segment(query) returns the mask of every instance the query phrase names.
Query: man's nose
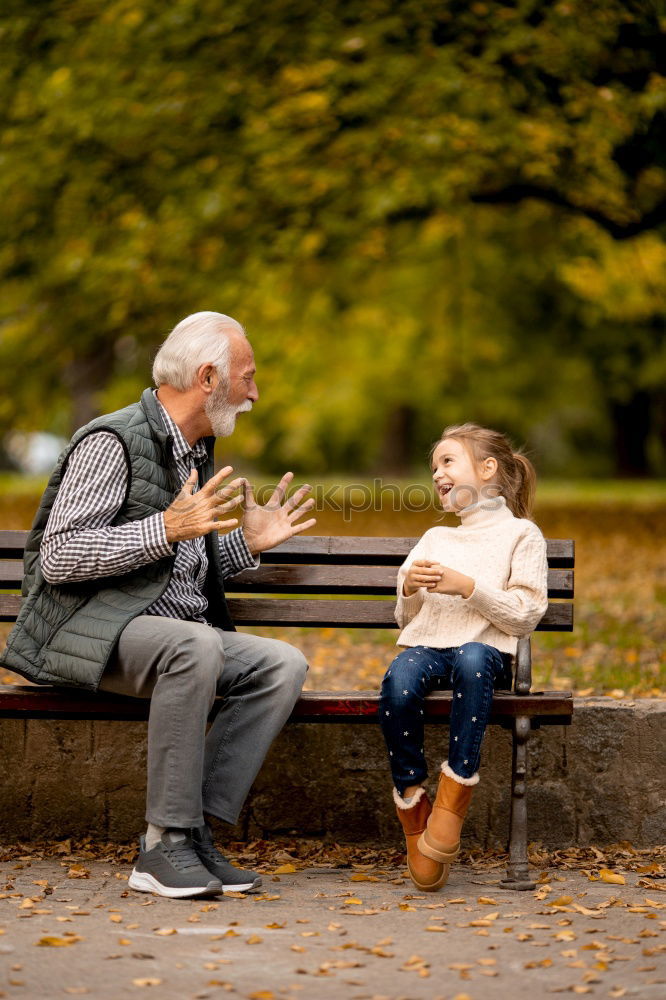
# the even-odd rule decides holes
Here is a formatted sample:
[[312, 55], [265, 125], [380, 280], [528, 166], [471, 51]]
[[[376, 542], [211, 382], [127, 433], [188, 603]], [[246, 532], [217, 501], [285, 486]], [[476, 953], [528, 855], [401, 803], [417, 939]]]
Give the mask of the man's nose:
[[258, 401], [259, 395], [258, 389], [255, 382], [253, 381], [249, 389], [248, 394], [248, 398], [254, 403]]

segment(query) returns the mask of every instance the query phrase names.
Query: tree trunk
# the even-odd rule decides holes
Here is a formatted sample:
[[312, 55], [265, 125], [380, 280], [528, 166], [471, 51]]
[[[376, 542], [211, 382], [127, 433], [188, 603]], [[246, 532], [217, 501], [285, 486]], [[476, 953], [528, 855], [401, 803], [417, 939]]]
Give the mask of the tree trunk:
[[98, 345], [99, 349], [97, 355], [77, 358], [69, 364], [63, 374], [63, 380], [71, 395], [71, 422], [72, 432], [84, 425], [99, 414], [98, 395], [107, 383], [113, 371], [113, 351], [112, 346]]
[[648, 444], [652, 421], [652, 396], [647, 392], [639, 390], [626, 402], [610, 401], [610, 414], [612, 422], [616, 472], [619, 476], [634, 477], [645, 477], [651, 474], [648, 452]]
[[407, 473], [412, 465], [412, 452], [416, 414], [415, 408], [408, 404], [400, 404], [393, 409], [388, 416], [381, 456], [381, 468], [386, 472], [399, 475]]

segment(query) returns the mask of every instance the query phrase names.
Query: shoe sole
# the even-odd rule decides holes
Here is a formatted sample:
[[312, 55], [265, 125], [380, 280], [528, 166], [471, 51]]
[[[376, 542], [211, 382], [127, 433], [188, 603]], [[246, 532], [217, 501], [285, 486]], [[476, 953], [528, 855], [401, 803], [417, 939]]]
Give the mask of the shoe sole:
[[243, 892], [253, 890], [259, 888], [262, 884], [262, 880], [260, 876], [252, 882], [233, 884], [223, 884], [223, 889], [225, 892], [234, 891]]
[[169, 898], [181, 898], [218, 895], [225, 890], [218, 880], [212, 880], [206, 886], [196, 887], [176, 887], [166, 886], [161, 883], [153, 876], [145, 872], [138, 872], [135, 868], [128, 879], [128, 886], [136, 891], [151, 892]]
[[450, 871], [450, 864], [443, 865], [443, 870], [439, 878], [433, 883], [425, 884], [419, 881], [413, 872], [408, 860], [407, 866], [411, 880], [416, 888], [424, 892], [433, 892], [437, 891], [447, 883]]

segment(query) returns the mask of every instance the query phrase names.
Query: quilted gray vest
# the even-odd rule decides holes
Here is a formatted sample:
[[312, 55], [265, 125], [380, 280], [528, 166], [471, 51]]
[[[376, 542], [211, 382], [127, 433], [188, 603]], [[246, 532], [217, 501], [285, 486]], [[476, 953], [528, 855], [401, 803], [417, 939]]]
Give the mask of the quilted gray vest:
[[[77, 431], [59, 459], [44, 494], [25, 545], [23, 601], [17, 622], [9, 637], [1, 662], [34, 682], [97, 689], [102, 674], [126, 625], [135, 617], [142, 614], [164, 593], [171, 575], [175, 554], [123, 575], [63, 585], [51, 585], [44, 580], [40, 566], [38, 549], [72, 449], [88, 434], [105, 429], [117, 435], [124, 449], [129, 472], [127, 493], [113, 525], [144, 518], [166, 509], [180, 490], [171, 448], [172, 437], [166, 433], [152, 389], [145, 389], [139, 402], [97, 419]], [[208, 567], [206, 594], [208, 600], [207, 621], [228, 631], [234, 629], [226, 604], [217, 536], [206, 536]], [[207, 459], [199, 471], [200, 484], [213, 475], [213, 438], [206, 439]]]

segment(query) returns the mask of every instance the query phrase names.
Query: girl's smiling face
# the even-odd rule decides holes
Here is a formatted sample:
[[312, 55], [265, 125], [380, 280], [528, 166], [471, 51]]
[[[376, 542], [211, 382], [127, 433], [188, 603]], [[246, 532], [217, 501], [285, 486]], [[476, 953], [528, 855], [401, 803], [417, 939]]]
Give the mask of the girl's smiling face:
[[477, 463], [462, 442], [453, 438], [446, 438], [439, 442], [433, 453], [431, 465], [434, 484], [444, 510], [457, 513], [466, 507], [480, 500], [485, 495], [484, 488], [488, 486], [497, 468], [497, 461], [493, 458], [487, 458]]

